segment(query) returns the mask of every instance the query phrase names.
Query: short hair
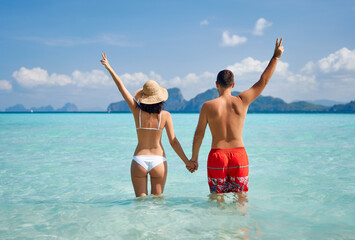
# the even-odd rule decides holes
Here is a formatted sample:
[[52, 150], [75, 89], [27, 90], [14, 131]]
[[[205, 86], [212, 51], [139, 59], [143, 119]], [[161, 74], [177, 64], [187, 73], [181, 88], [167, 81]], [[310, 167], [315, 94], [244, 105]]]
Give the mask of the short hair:
[[138, 107], [143, 111], [150, 113], [160, 113], [163, 109], [165, 105], [165, 101], [160, 102], [155, 104], [148, 104], [138, 103]]
[[227, 87], [231, 87], [233, 85], [234, 81], [234, 77], [233, 73], [229, 70], [223, 70], [219, 72], [217, 76], [217, 82], [220, 86], [225, 88]]

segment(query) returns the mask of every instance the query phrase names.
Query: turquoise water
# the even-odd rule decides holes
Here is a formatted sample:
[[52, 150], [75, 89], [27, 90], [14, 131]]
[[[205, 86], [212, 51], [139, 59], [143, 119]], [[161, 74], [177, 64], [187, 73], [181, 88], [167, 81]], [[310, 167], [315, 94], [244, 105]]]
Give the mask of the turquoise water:
[[[251, 114], [247, 116], [244, 132], [244, 141], [250, 163], [250, 179], [247, 205], [240, 207], [235, 202], [232, 195], [226, 195], [226, 202], [220, 205], [210, 200], [206, 176], [206, 159], [210, 146], [211, 139], [208, 128], [200, 153], [200, 169], [194, 174], [189, 173], [169, 145], [165, 131], [163, 135], [163, 144], [167, 153], [169, 173], [163, 198], [149, 197], [135, 200], [129, 172], [130, 164], [136, 141], [133, 117], [129, 114], [0, 114], [0, 239], [257, 239], [353, 239], [355, 235], [355, 115], [330, 114]], [[198, 118], [198, 114], [173, 114], [173, 118], [176, 134], [188, 156], [190, 156], [193, 134]]]

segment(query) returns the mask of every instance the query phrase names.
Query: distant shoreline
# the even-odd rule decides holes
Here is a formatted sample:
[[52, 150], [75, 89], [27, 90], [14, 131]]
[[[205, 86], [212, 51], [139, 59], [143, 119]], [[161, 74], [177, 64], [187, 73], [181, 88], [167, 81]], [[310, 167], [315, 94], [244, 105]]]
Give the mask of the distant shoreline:
[[[305, 101], [299, 101], [288, 103], [281, 99], [269, 96], [263, 96], [261, 95], [253, 101], [248, 108], [248, 113], [355, 113], [355, 99], [345, 104], [336, 104], [329, 106], [315, 104]], [[106, 109], [100, 108], [86, 108], [87, 110], [81, 110], [73, 103], [67, 102], [63, 107], [55, 109], [54, 107], [50, 105], [38, 107], [32, 107], [28, 109], [22, 104], [17, 104], [7, 108], [2, 112], [11, 113], [19, 112], [17, 113], [104, 113], [108, 112], [115, 113], [125, 113], [130, 112], [128, 104], [123, 100], [118, 102], [110, 103]], [[199, 94], [189, 100], [184, 99], [181, 90], [178, 88], [172, 88], [167, 90], [170, 97], [166, 100], [164, 109], [172, 113], [198, 113], [204, 103], [218, 97], [219, 95], [217, 89], [213, 88]], [[241, 92], [231, 92], [232, 96], [238, 96]]]

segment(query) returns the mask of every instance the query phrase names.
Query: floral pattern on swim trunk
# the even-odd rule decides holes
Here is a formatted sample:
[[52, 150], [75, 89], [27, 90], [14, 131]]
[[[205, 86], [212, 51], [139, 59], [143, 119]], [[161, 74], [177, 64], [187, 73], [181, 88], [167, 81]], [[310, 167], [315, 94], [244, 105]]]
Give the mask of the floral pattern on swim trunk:
[[211, 149], [208, 159], [207, 165], [208, 181], [211, 193], [245, 192], [249, 191], [248, 190], [248, 185], [249, 181], [248, 177], [249, 169], [248, 157], [244, 148], [237, 148], [233, 149]]
[[237, 178], [227, 175], [225, 179], [217, 178], [208, 178], [208, 182], [210, 187], [210, 192], [213, 193], [219, 193], [238, 192], [244, 192], [248, 191], [248, 181], [249, 183], [248, 177], [237, 177]]

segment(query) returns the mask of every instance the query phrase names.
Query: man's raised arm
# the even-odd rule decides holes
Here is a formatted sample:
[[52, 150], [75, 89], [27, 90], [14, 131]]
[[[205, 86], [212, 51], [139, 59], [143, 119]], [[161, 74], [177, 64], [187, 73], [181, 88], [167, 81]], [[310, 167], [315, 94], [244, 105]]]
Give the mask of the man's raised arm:
[[245, 91], [238, 95], [242, 101], [246, 106], [250, 105], [261, 93], [269, 81], [275, 70], [278, 60], [281, 56], [284, 50], [282, 45], [282, 37], [281, 39], [277, 38], [275, 47], [274, 54], [268, 65], [261, 76], [259, 81], [254, 84], [251, 88]]

